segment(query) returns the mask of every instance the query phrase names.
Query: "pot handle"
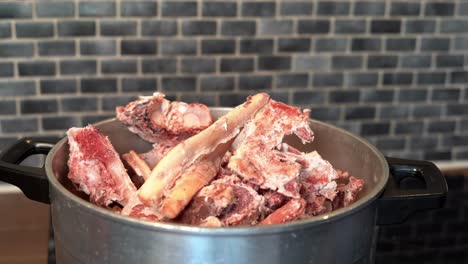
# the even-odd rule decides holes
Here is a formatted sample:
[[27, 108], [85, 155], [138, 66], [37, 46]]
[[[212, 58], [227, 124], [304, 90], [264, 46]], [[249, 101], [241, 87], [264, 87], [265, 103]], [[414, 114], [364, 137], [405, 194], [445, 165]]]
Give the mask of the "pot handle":
[[43, 165], [41, 168], [17, 165], [28, 157], [37, 154], [47, 154], [57, 142], [60, 139], [50, 138], [24, 138], [19, 140], [1, 153], [0, 158], [0, 180], [14, 185], [20, 188], [25, 195], [30, 199], [44, 203], [49, 203], [49, 195], [48, 182]]
[[407, 219], [409, 215], [417, 211], [435, 209], [443, 207], [448, 189], [445, 178], [437, 167], [433, 163], [426, 161], [418, 161], [386, 157], [390, 171], [390, 176], [386, 186], [384, 192], [378, 201], [378, 213], [377, 224], [381, 225], [396, 224], [402, 223]]

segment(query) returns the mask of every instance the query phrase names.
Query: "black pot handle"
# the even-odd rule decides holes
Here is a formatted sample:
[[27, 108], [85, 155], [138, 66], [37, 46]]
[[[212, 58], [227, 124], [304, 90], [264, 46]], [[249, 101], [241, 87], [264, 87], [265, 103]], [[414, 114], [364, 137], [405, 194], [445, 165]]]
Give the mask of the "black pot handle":
[[437, 167], [433, 163], [426, 161], [420, 161], [392, 158], [387, 158], [390, 170], [390, 176], [386, 186], [384, 192], [378, 201], [378, 213], [377, 224], [382, 225], [403, 223], [408, 217], [412, 213], [423, 210], [435, 209], [443, 207], [448, 189], [445, 178]]
[[0, 158], [0, 180], [14, 185], [20, 188], [26, 196], [30, 199], [44, 203], [49, 203], [49, 196], [48, 181], [45, 172], [44, 167], [39, 168], [35, 167], [21, 166], [18, 164], [28, 157], [37, 154], [47, 154], [58, 141], [58, 138], [24, 138], [19, 140], [1, 153]]

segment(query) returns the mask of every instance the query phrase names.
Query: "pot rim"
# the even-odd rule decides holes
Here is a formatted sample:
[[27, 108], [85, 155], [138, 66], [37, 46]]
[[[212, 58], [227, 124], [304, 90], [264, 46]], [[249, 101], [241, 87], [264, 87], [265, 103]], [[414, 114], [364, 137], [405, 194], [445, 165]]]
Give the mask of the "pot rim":
[[[52, 167], [52, 162], [59, 148], [67, 142], [66, 136], [57, 143], [51, 150], [47, 156], [45, 164], [45, 169], [49, 184], [49, 188], [53, 188], [59, 193], [75, 203], [79, 209], [85, 210], [92, 214], [115, 222], [155, 231], [171, 232], [203, 236], [209, 235], [222, 236], [237, 236], [257, 234], [259, 235], [264, 234], [279, 233], [306, 228], [335, 221], [361, 210], [376, 199], [383, 191], [389, 176], [389, 171], [387, 162], [383, 155], [371, 144], [364, 139], [345, 130], [330, 124], [320, 121], [311, 118], [310, 121], [336, 130], [364, 144], [379, 160], [383, 168], [383, 175], [372, 190], [349, 206], [335, 210], [329, 213], [304, 219], [276, 225], [244, 227], [230, 227], [214, 228], [193, 226], [171, 223], [155, 222], [133, 218], [128, 216], [123, 216], [112, 211], [93, 204], [80, 198], [72, 193], [62, 185], [54, 175]], [[96, 126], [117, 120], [112, 118], [95, 123]], [[232, 108], [220, 107], [210, 107], [211, 110], [228, 110]], [[51, 198], [51, 205], [54, 201]]]

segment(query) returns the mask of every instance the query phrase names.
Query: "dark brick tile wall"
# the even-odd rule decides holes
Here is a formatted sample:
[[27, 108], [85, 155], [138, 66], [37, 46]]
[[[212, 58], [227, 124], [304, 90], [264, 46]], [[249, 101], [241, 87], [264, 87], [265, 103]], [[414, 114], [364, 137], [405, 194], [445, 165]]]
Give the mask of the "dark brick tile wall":
[[33, 9], [32, 7], [32, 3], [10, 2], [6, 2], [8, 3], [0, 3], [0, 18], [5, 19], [19, 19], [32, 18]]
[[73, 79], [50, 79], [48, 80], [41, 80], [39, 86], [41, 95], [42, 94], [69, 94], [67, 93], [75, 94], [77, 91], [77, 81]]
[[208, 91], [219, 91], [223, 92], [230, 91], [234, 90], [235, 86], [235, 78], [232, 76], [221, 77], [217, 76], [205, 76], [207, 77], [202, 77], [200, 80], [200, 86], [203, 92]]
[[297, 56], [295, 61], [295, 65], [294, 66], [297, 71], [308, 71], [306, 70], [322, 71], [326, 70], [330, 68], [330, 58], [327, 56], [321, 55], [317, 55], [319, 56]]
[[[210, 0], [104, 1], [85, 0], [69, 1], [26, 1], [1, 1], [0, 9], [0, 114], [5, 121], [1, 125], [0, 140], [25, 135], [56, 135], [72, 125], [81, 125], [111, 116], [115, 105], [158, 90], [167, 93], [170, 99], [202, 102], [212, 105], [232, 106], [244, 100], [247, 95], [261, 91], [269, 92], [273, 98], [312, 109], [312, 117], [331, 122], [363, 136], [375, 144], [386, 154], [400, 154], [406, 157], [442, 159], [468, 159], [468, 146], [464, 136], [468, 129], [467, 54], [468, 4], [460, 0], [436, 1], [305, 0], [253, 1]], [[33, 123], [27, 126], [22, 117]]]
[[16, 34], [17, 38], [42, 38], [53, 37], [54, 35], [54, 24], [51, 22], [19, 22], [17, 23], [16, 24]]
[[107, 20], [103, 21], [100, 21], [100, 34], [103, 36], [129, 36], [136, 35], [137, 33], [137, 25], [136, 21], [118, 21]]
[[116, 4], [113, 2], [88, 2], [84, 1], [79, 3], [78, 7], [79, 11], [79, 16], [82, 17], [96, 17], [115, 16], [116, 12]]
[[158, 58], [156, 59], [144, 59], [142, 62], [142, 69], [143, 73], [157, 73], [161, 74], [166, 73], [175, 73], [177, 69], [177, 63], [176, 59], [172, 58]]
[[176, 2], [170, 1], [161, 1], [162, 6], [161, 9], [161, 14], [164, 18], [164, 16], [171, 17], [190, 17], [197, 16], [198, 11], [198, 7], [197, 2], [193, 1]]
[[70, 97], [66, 96], [68, 97], [62, 97], [60, 100], [61, 106], [61, 110], [64, 112], [80, 112], [97, 111], [98, 109], [98, 102], [97, 98], [78, 96]]
[[156, 16], [157, 14], [157, 4], [156, 2], [146, 1], [136, 1], [134, 2], [122, 2], [120, 6], [120, 15], [125, 17], [129, 17], [131, 16], [135, 17]]
[[11, 24], [7, 22], [4, 22], [0, 23], [0, 38], [8, 38], [12, 35], [11, 30]]
[[63, 1], [58, 1], [56, 2], [38, 2], [36, 5], [36, 13], [38, 17], [52, 17], [57, 18], [74, 17], [75, 7], [74, 3]]
[[85, 59], [87, 60], [64, 60], [60, 62], [60, 73], [63, 75], [74, 75], [87, 74], [92, 75], [97, 73], [97, 62], [94, 60]]
[[[39, 56], [47, 57], [48, 56], [72, 56], [76, 54], [75, 50], [76, 46], [75, 41], [69, 40], [53, 40], [49, 41], [38, 41], [37, 46]], [[32, 56], [32, 51], [31, 53], [29, 56]], [[22, 53], [17, 53], [20, 54]]]
[[156, 78], [125, 78], [123, 79], [122, 80], [122, 92], [133, 92], [150, 93], [155, 91], [158, 90], [158, 83]]

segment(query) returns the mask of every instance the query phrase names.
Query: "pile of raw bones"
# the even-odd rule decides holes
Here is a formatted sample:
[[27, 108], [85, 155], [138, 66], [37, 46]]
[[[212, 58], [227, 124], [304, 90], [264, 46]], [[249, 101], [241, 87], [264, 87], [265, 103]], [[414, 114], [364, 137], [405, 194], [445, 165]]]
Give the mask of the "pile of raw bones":
[[259, 225], [279, 224], [326, 213], [353, 203], [364, 186], [364, 181], [334, 168], [316, 152], [304, 153], [283, 142], [283, 136], [294, 134], [305, 144], [315, 139], [309, 123], [309, 110], [304, 110], [273, 100], [266, 94], [261, 93], [248, 97], [246, 102], [214, 121], [207, 106], [167, 100], [163, 94], [156, 93], [152, 96], [142, 96], [137, 100], [116, 108], [117, 117], [128, 129], [153, 145], [152, 150], [146, 153], [131, 151], [120, 156], [115, 150], [108, 138], [92, 125], [82, 128], [72, 128], [67, 132], [70, 152], [68, 177], [79, 190], [87, 194], [90, 202], [100, 206], [110, 208], [120, 214], [151, 221], [171, 222], [210, 227], [224, 227], [244, 225]]

